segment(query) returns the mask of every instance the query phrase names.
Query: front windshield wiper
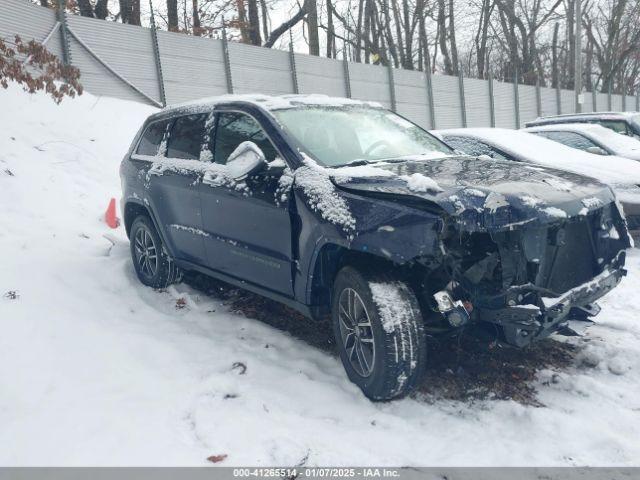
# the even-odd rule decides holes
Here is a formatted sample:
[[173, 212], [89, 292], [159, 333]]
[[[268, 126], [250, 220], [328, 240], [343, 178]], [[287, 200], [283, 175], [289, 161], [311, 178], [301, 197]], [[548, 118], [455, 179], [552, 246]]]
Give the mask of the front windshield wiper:
[[345, 167], [358, 166], [367, 165], [373, 163], [372, 161], [361, 159], [356, 159], [351, 161], [344, 164], [330, 166], [330, 168], [338, 168]]

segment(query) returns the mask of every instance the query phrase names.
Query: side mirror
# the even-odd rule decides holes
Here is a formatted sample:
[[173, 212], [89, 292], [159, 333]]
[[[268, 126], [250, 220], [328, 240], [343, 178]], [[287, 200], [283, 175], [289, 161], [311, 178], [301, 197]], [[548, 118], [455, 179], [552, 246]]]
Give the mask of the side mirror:
[[605, 150], [600, 147], [596, 146], [591, 146], [593, 147], [589, 147], [585, 150], [589, 153], [590, 153], [598, 155], [606, 155], [608, 154]]
[[231, 154], [227, 160], [226, 166], [230, 176], [237, 180], [241, 180], [252, 174], [257, 172], [264, 168], [267, 164], [265, 156], [261, 149], [254, 143], [250, 141], [245, 141], [240, 144]]

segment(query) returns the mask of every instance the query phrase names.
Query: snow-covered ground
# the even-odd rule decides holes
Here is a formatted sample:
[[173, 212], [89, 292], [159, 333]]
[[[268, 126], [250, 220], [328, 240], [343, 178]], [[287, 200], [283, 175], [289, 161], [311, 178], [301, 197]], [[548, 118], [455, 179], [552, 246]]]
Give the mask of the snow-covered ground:
[[[640, 456], [640, 311], [636, 303], [640, 274], [640, 254], [630, 253], [628, 278], [603, 301], [603, 312], [584, 340], [573, 340], [579, 349], [572, 366], [541, 370], [533, 384], [542, 407], [526, 406], [511, 400], [458, 401], [417, 397], [385, 404], [372, 404], [347, 379], [337, 358], [281, 330], [231, 312], [220, 300], [181, 284], [161, 292], [142, 287], [135, 278], [123, 229], [110, 231], [101, 218], [110, 198], [119, 196], [118, 164], [137, 128], [152, 107], [86, 95], [58, 106], [42, 95], [28, 96], [13, 86], [0, 93], [0, 450], [0, 465], [203, 465], [210, 455], [228, 455], [221, 465], [394, 465], [638, 465]], [[115, 245], [102, 238], [113, 234]]]

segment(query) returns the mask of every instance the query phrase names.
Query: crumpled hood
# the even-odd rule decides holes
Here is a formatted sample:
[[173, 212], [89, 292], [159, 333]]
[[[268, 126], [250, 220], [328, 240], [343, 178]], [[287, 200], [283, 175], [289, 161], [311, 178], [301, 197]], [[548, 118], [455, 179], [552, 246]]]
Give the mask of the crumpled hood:
[[[525, 163], [489, 160], [465, 156], [423, 160], [409, 160], [398, 163], [381, 163], [364, 168], [361, 175], [357, 167], [337, 169], [332, 176], [334, 183], [339, 187], [364, 194], [387, 194], [391, 200], [397, 194], [397, 201], [421, 199], [452, 216], [468, 230], [480, 231], [509, 229], [517, 225], [528, 224], [547, 224], [571, 217], [586, 214], [614, 201], [615, 197], [609, 187], [591, 178], [568, 172]], [[379, 177], [375, 172], [381, 170]]]

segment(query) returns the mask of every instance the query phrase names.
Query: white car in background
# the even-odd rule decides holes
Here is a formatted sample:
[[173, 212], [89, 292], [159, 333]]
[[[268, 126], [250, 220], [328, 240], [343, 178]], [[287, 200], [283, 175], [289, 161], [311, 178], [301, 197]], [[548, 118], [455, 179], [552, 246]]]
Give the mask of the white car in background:
[[640, 235], [640, 162], [613, 155], [605, 157], [565, 146], [562, 144], [525, 131], [496, 128], [463, 128], [459, 129], [438, 130], [430, 132], [461, 153], [476, 156], [485, 156], [500, 160], [527, 162], [573, 172], [594, 178], [611, 186], [622, 204], [628, 222], [629, 230], [636, 236]]
[[569, 147], [595, 154], [607, 156], [614, 155], [640, 161], [640, 140], [629, 136], [620, 134], [608, 128], [595, 124], [578, 123], [574, 124], [566, 123], [540, 126], [522, 129], [524, 131], [538, 135], [560, 143]]

